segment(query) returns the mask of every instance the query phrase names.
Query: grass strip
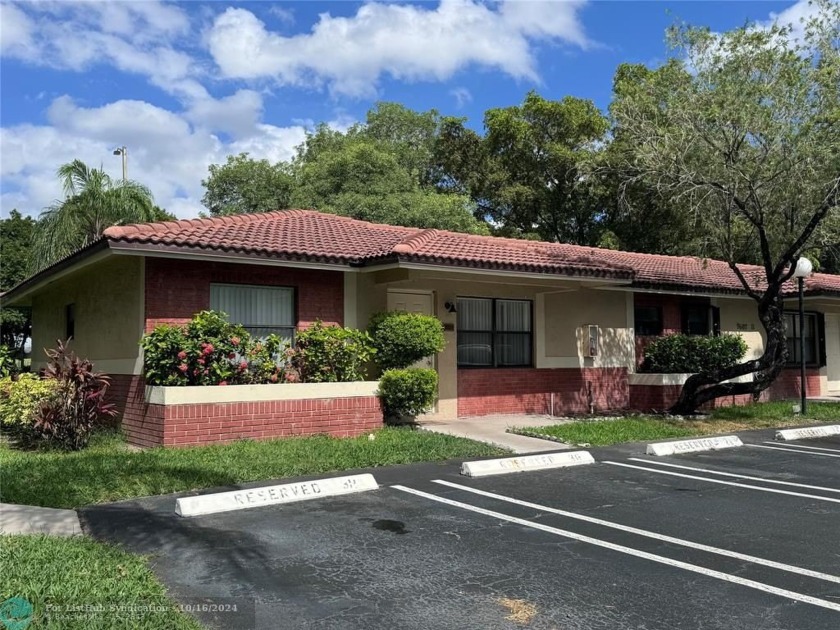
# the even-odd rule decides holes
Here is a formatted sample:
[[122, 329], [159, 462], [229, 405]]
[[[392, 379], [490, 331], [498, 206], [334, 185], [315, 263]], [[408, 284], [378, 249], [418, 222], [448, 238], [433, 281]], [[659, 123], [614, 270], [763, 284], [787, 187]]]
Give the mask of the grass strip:
[[809, 403], [807, 417], [792, 414], [792, 403], [778, 402], [716, 408], [709, 416], [694, 418], [681, 418], [662, 416], [634, 416], [604, 420], [571, 422], [549, 426], [516, 428], [513, 432], [534, 437], [547, 437], [560, 442], [576, 445], [606, 446], [619, 443], [661, 440], [730, 433], [743, 430], [795, 426], [817, 422], [840, 422], [840, 403]]
[[406, 428], [384, 428], [372, 434], [354, 438], [335, 438], [319, 436], [261, 441], [242, 441], [226, 444], [183, 448], [156, 448], [139, 451], [129, 449], [119, 435], [99, 434], [86, 450], [71, 453], [56, 451], [20, 451], [4, 445], [0, 448], [0, 468], [3, 472], [0, 500], [4, 502], [61, 508], [74, 508], [90, 504], [196, 489], [230, 485], [250, 481], [265, 480], [407, 463], [440, 461], [454, 458], [495, 456], [508, 453], [502, 449], [468, 439]]
[[27, 627], [62, 630], [105, 630], [129, 628], [143, 628], [147, 630], [198, 630], [202, 627], [191, 617], [181, 612], [149, 568], [144, 558], [123, 551], [117, 547], [82, 537], [61, 538], [42, 535], [1, 535], [0, 540], [0, 564], [3, 568], [0, 583], [0, 602], [12, 598], [20, 598], [18, 610], [25, 612], [29, 603], [32, 611], [31, 623]]

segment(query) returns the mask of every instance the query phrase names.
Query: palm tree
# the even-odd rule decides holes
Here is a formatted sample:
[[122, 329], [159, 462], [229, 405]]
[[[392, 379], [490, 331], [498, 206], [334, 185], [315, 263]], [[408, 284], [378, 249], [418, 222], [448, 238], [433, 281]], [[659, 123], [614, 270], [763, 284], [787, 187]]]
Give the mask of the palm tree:
[[101, 169], [90, 168], [80, 159], [61, 165], [57, 172], [63, 187], [65, 198], [57, 201], [42, 211], [37, 226], [33, 246], [32, 259], [33, 273], [43, 268], [100, 238], [105, 229], [114, 225], [154, 221], [157, 215], [151, 190], [132, 180], [114, 180]]

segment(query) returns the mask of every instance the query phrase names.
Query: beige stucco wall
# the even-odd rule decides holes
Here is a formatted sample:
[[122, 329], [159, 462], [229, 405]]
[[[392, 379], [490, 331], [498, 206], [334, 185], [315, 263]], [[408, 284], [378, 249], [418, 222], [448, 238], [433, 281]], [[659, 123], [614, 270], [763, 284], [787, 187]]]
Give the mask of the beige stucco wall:
[[[626, 367], [631, 370], [635, 364], [635, 342], [632, 317], [632, 308], [628, 310], [628, 298], [632, 300], [632, 294], [621, 291], [609, 291], [593, 289], [582, 289], [559, 293], [548, 293], [537, 298], [543, 307], [537, 310], [538, 314], [542, 311], [545, 319], [541, 326], [539, 321], [537, 328], [544, 330], [544, 341], [538, 347], [537, 367]], [[598, 327], [599, 337], [598, 354], [594, 357], [587, 357], [588, 328], [591, 324]]]
[[32, 301], [33, 334], [32, 347], [33, 370], [45, 366], [46, 358], [42, 349], [55, 346], [55, 341], [65, 337], [65, 309], [68, 304], [75, 304], [75, 337], [70, 346], [79, 356], [92, 360], [97, 369], [116, 374], [136, 374], [141, 372], [142, 364], [138, 343], [143, 331], [143, 258], [112, 256], [98, 264], [63, 277], [39, 291]]
[[836, 313], [826, 313], [825, 318], [826, 364], [824, 369], [825, 375], [825, 389], [826, 393], [840, 393], [840, 314]]
[[763, 354], [765, 341], [763, 327], [758, 315], [756, 302], [750, 299], [719, 298], [713, 301], [720, 309], [721, 332], [728, 333], [736, 333], [741, 335], [747, 343], [748, 349], [744, 359], [749, 360], [758, 358]]
[[[445, 325], [446, 348], [437, 358], [436, 363], [440, 378], [438, 406], [432, 418], [451, 418], [457, 416], [457, 315], [446, 311], [445, 304], [461, 297], [474, 297], [528, 299], [534, 302], [534, 363], [536, 367], [626, 366], [632, 368], [634, 361], [634, 342], [632, 328], [632, 307], [628, 318], [627, 293], [581, 288], [579, 282], [506, 277], [467, 273], [454, 273], [395, 269], [379, 272], [358, 274], [358, 278], [345, 283], [345, 287], [356, 285], [355, 304], [347, 307], [353, 313], [358, 326], [364, 327], [372, 314], [386, 309], [388, 291], [412, 290], [432, 292], [435, 314]], [[595, 359], [584, 358], [584, 325], [599, 324], [601, 336], [601, 354]]]

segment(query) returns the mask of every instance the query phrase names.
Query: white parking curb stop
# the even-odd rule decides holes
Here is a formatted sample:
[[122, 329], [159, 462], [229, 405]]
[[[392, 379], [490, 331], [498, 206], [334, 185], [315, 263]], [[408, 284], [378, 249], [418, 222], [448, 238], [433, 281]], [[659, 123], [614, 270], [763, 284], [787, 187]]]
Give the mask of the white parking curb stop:
[[539, 455], [535, 455], [468, 462], [462, 463], [461, 474], [470, 477], [480, 477], [508, 473], [534, 471], [596, 463], [589, 451], [562, 451]]
[[180, 498], [176, 500], [176, 513], [183, 517], [193, 516], [295, 502], [354, 493], [378, 489], [379, 486], [371, 474], [356, 475], [314, 480], [273, 486], [262, 487]]
[[684, 440], [647, 444], [646, 455], [665, 456], [676, 454], [688, 453], [737, 447], [743, 446], [742, 442], [737, 436], [730, 435]]
[[787, 441], [811, 438], [827, 437], [829, 436], [840, 435], [840, 425], [829, 425], [823, 426], [783, 430], [776, 431], [775, 440]]

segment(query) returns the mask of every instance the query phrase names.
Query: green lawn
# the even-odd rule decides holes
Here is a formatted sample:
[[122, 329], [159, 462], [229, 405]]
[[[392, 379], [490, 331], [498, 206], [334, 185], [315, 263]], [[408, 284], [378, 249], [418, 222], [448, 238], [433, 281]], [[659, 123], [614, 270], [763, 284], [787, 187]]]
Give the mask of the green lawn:
[[366, 436], [340, 439], [321, 436], [263, 441], [242, 441], [229, 444], [186, 448], [158, 448], [139, 451], [129, 450], [117, 434], [97, 435], [86, 450], [70, 453], [55, 451], [20, 451], [5, 445], [0, 446], [0, 468], [3, 478], [0, 487], [0, 501], [60, 508], [74, 508], [90, 504], [151, 495], [234, 484], [247, 481], [264, 480], [361, 468], [468, 457], [481, 457], [503, 454], [507, 451], [466, 439], [406, 428], [384, 428], [374, 433], [374, 440]]
[[198, 630], [202, 627], [192, 618], [180, 613], [142, 557], [127, 553], [116, 547], [81, 537], [62, 538], [39, 535], [0, 536], [0, 565], [3, 569], [0, 579], [0, 602], [12, 597], [21, 598], [32, 605], [33, 613], [30, 629], [97, 630], [131, 628], [143, 628], [149, 630]]
[[638, 416], [599, 421], [581, 421], [542, 427], [529, 427], [516, 429], [517, 433], [529, 435], [546, 435], [568, 444], [602, 446], [625, 442], [644, 441], [727, 433], [743, 430], [800, 425], [815, 422], [840, 422], [840, 403], [809, 403], [807, 417], [792, 414], [792, 403], [760, 403], [752, 405], [720, 408], [707, 417], [695, 419], [678, 419], [666, 417]]

